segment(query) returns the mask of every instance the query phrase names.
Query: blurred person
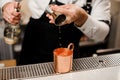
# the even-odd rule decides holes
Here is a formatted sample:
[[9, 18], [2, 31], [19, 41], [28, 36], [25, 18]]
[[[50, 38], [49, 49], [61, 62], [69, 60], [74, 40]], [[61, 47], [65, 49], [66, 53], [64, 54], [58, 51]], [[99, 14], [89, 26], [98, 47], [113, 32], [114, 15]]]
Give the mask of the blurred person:
[[[53, 61], [53, 50], [60, 47], [67, 47], [69, 43], [74, 43], [75, 47], [74, 48], [74, 58], [78, 58], [80, 57], [79, 46], [80, 39], [83, 34], [84, 34], [89, 38], [95, 41], [102, 41], [105, 39], [109, 32], [109, 25], [111, 16], [110, 15], [110, 1], [108, 0], [55, 0], [55, 2], [53, 1], [47, 0], [29, 0], [28, 2], [28, 6], [31, 12], [31, 16], [29, 21], [27, 25], [26, 26], [23, 43], [22, 44], [22, 49], [21, 51], [19, 60], [18, 65], [32, 64], [36, 63], [47, 62]], [[15, 1], [11, 0], [1, 0], [1, 5], [3, 16], [3, 18], [7, 21], [12, 24], [17, 24], [19, 21], [21, 16], [22, 16], [19, 12], [15, 12], [14, 10], [16, 6], [17, 3]], [[54, 24], [54, 20], [52, 16], [51, 15], [46, 13], [46, 9], [48, 6], [49, 5], [53, 3], [53, 2], [56, 4], [50, 7], [54, 12], [58, 13], [63, 14], [66, 16], [66, 20], [63, 22], [61, 26], [57, 26]]]

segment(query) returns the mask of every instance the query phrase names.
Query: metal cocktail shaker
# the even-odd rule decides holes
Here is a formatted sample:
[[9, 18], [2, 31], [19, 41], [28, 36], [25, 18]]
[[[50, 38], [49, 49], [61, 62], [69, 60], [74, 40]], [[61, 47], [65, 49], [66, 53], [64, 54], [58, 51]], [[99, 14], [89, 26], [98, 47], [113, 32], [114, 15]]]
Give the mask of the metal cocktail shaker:
[[46, 13], [48, 13], [52, 15], [55, 21], [55, 25], [57, 26], [61, 26], [62, 24], [62, 22], [64, 22], [66, 18], [66, 16], [62, 14], [55, 14], [50, 8], [50, 4], [46, 9]]

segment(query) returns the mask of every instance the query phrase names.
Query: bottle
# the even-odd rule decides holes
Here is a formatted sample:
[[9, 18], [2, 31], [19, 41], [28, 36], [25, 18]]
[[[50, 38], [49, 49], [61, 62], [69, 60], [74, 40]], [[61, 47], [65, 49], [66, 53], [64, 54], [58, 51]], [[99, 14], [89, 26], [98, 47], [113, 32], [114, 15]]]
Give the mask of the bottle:
[[66, 16], [62, 14], [55, 14], [50, 8], [50, 7], [49, 5], [46, 9], [46, 13], [48, 13], [52, 15], [55, 21], [55, 25], [57, 26], [61, 26], [62, 24], [62, 22], [64, 22], [66, 18]]
[[[13, 44], [17, 43], [19, 40], [21, 31], [20, 24], [19, 23], [15, 25], [11, 24], [10, 24], [6, 22], [6, 26], [4, 30], [4, 39], [5, 43], [13, 45], [11, 44]], [[17, 4], [18, 7], [14, 10], [17, 12], [19, 12], [20, 11], [19, 4], [18, 2], [18, 6]]]

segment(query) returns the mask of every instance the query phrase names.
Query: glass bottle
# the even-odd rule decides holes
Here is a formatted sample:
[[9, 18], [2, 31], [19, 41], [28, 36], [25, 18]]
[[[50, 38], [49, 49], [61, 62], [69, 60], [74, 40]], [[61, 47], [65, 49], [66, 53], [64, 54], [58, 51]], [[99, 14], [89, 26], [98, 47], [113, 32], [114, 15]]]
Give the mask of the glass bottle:
[[[21, 30], [20, 25], [19, 23], [15, 25], [11, 24], [6, 22], [6, 26], [4, 30], [4, 39], [5, 43], [10, 44], [14, 44], [18, 42], [20, 37]], [[19, 12], [20, 11], [19, 4], [18, 2], [18, 6], [17, 4], [18, 7], [14, 10], [17, 12]]]

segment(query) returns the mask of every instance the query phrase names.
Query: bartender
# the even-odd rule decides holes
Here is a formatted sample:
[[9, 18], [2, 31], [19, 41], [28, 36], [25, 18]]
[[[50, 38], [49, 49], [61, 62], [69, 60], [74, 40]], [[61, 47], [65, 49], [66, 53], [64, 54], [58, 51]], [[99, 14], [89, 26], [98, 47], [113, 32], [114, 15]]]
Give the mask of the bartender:
[[[23, 41], [22, 45], [22, 49], [19, 58], [18, 65], [32, 64], [36, 63], [47, 62], [53, 61], [53, 50], [59, 47], [67, 47], [69, 43], [74, 43], [74, 58], [76, 58], [80, 57], [79, 47], [79, 43], [80, 39], [83, 34], [87, 36], [88, 38], [93, 40], [96, 41], [102, 41], [105, 39], [109, 32], [110, 14], [110, 1], [108, 0], [52, 0], [28, 0], [28, 6], [32, 14], [28, 23], [26, 27]], [[20, 18], [23, 15], [20, 15], [20, 12], [15, 12], [15, 9], [17, 4], [18, 3], [13, 0], [1, 0], [0, 3], [1, 9], [2, 7], [3, 18], [7, 21], [12, 24], [15, 24], [19, 22]], [[66, 20], [63, 22], [61, 26], [56, 26], [54, 23], [53, 25], [54, 21], [51, 16], [51, 15], [46, 14], [46, 8], [49, 6], [47, 5], [53, 4], [53, 3], [59, 6], [52, 6], [51, 9], [56, 12], [58, 12], [65, 15], [66, 16]]]

